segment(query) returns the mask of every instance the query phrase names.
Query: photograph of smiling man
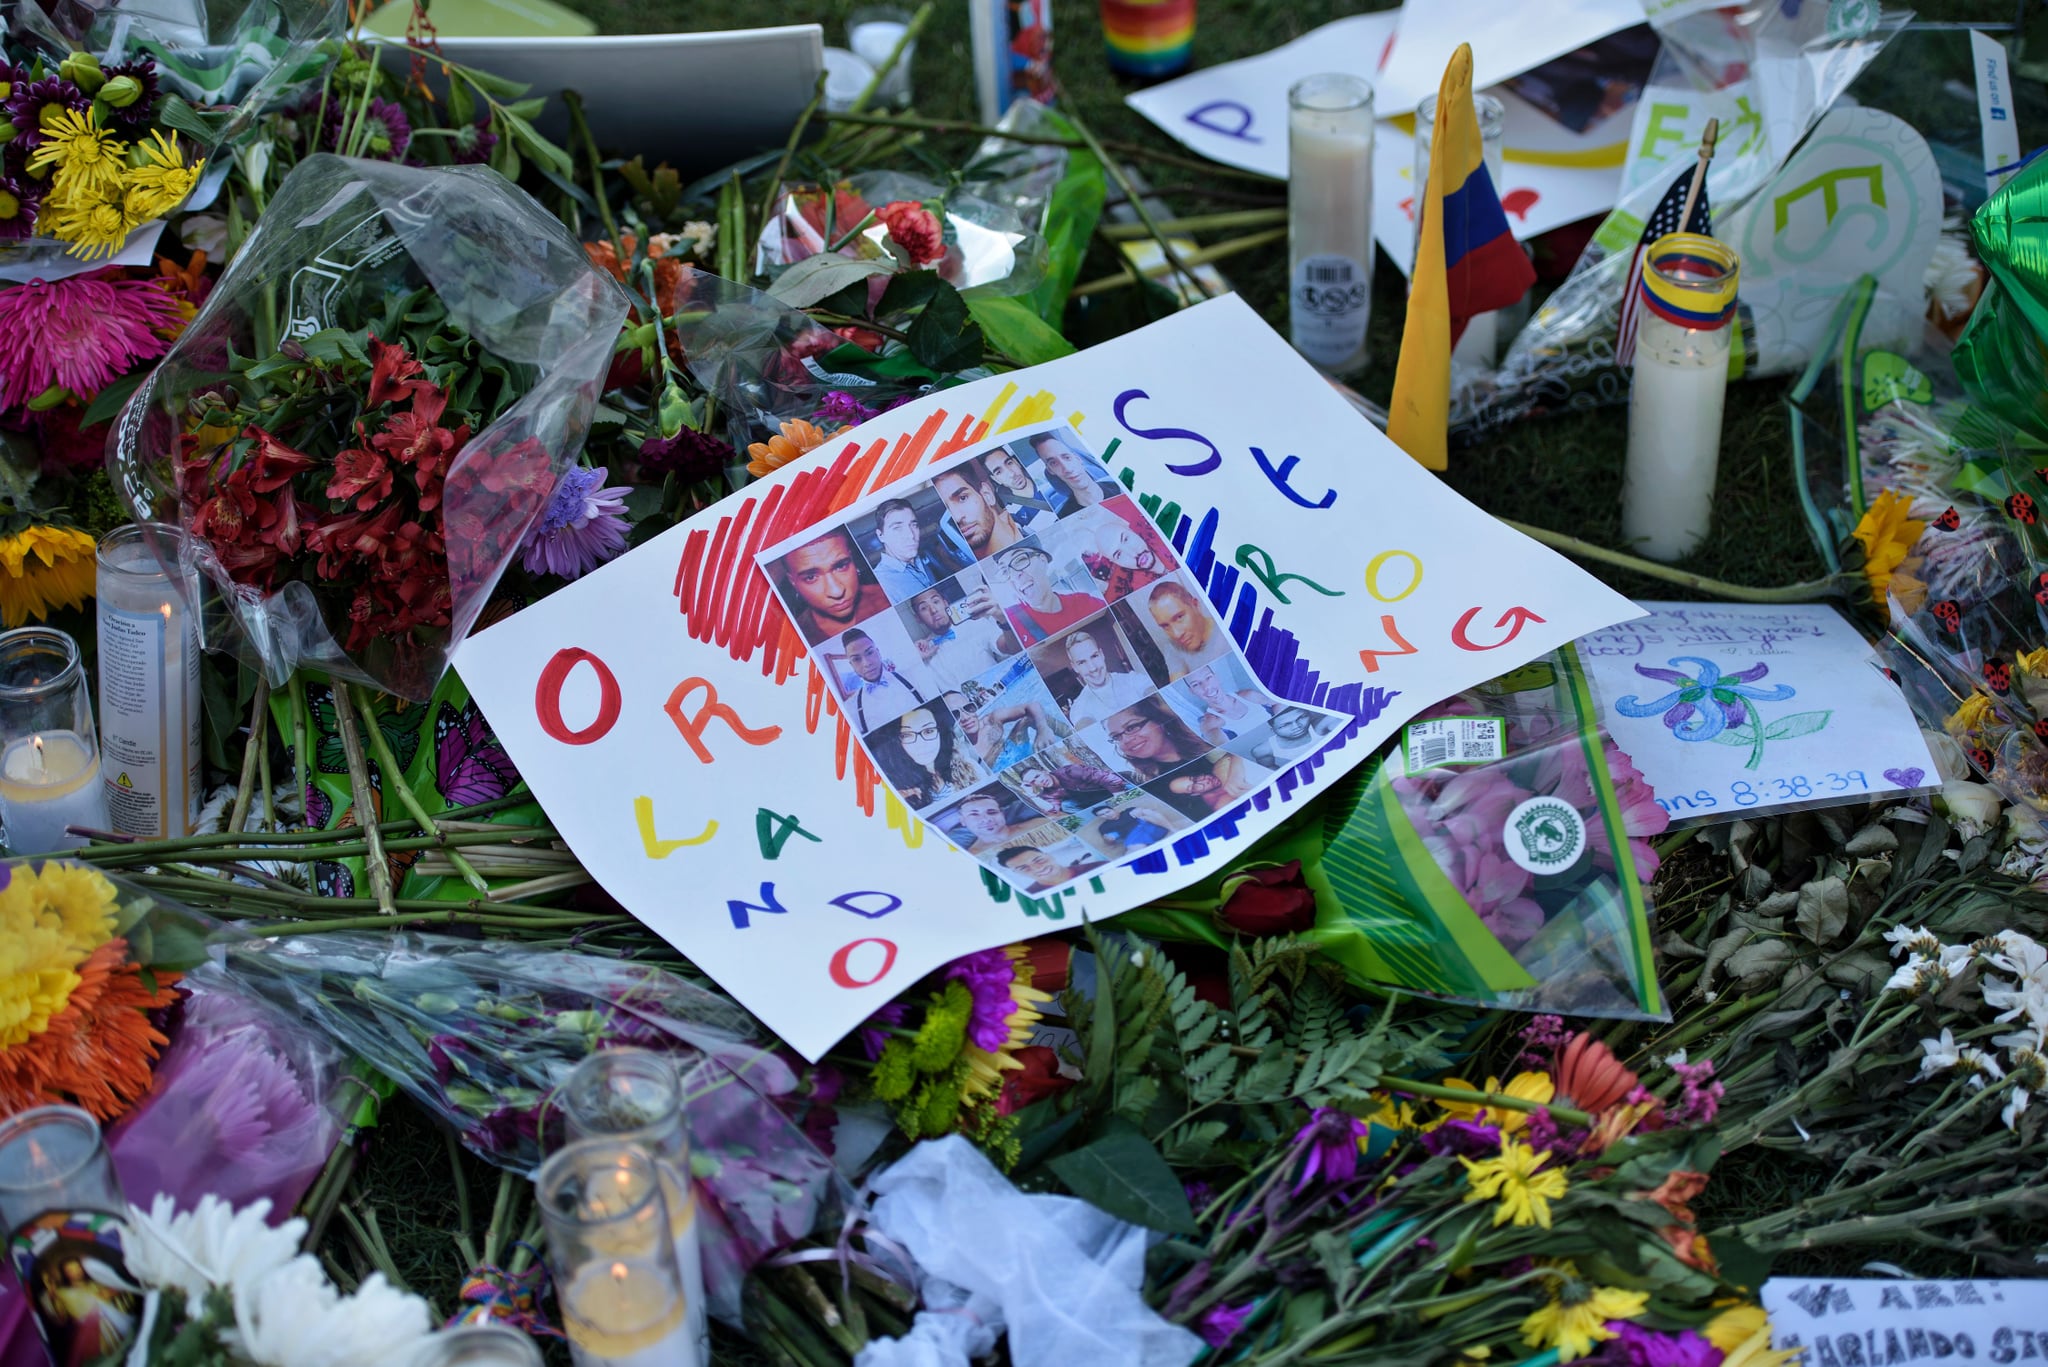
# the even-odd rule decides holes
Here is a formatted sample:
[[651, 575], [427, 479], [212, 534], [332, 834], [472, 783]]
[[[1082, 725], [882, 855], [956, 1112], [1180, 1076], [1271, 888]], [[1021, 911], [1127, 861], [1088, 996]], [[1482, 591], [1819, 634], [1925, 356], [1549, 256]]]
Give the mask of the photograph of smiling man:
[[890, 614], [877, 614], [864, 626], [850, 629], [824, 648], [822, 657], [829, 667], [827, 671], [839, 693], [843, 710], [858, 733], [863, 735], [909, 708], [937, 696], [938, 686], [918, 662], [906, 635]]
[[1105, 607], [1104, 599], [1077, 588], [1069, 592], [1068, 586], [1087, 582], [1076, 561], [1058, 561], [1036, 537], [994, 554], [988, 562], [988, 577], [1023, 645], [1034, 645], [1087, 619]]
[[1054, 845], [1069, 838], [1063, 826], [1033, 810], [999, 785], [989, 785], [967, 796], [952, 807], [929, 817], [930, 823], [945, 833], [950, 840], [977, 857], [990, 855], [1009, 845]]
[[817, 646], [890, 606], [886, 595], [855, 546], [854, 534], [844, 526], [832, 529], [788, 552], [775, 566], [797, 627], [808, 644]]
[[1038, 670], [1066, 711], [1069, 719], [1077, 728], [1093, 724], [1118, 709], [1152, 695], [1158, 685], [1123, 639], [1107, 612], [1030, 651]]
[[867, 555], [876, 577], [893, 603], [900, 603], [958, 572], [966, 563], [937, 531], [942, 513], [935, 496], [926, 488], [911, 491], [916, 497], [893, 498], [880, 505], [873, 514], [852, 524], [862, 551]]
[[1000, 500], [1027, 535], [1048, 530], [1057, 522], [1058, 516], [1050, 487], [1040, 481], [1037, 472], [1041, 468], [1026, 443], [1015, 447], [994, 447], [979, 458], [992, 481]]

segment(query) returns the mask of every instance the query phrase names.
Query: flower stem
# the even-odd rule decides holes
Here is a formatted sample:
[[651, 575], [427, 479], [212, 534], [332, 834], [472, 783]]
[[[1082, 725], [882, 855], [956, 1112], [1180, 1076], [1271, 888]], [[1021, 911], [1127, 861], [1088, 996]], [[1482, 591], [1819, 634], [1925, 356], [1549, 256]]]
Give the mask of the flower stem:
[[[356, 818], [365, 840], [367, 873], [380, 908], [387, 915], [393, 913], [394, 891], [390, 868], [386, 862], [379, 821], [380, 814], [374, 803], [362, 742], [347, 685], [338, 681], [329, 688], [350, 779]], [[390, 780], [403, 784], [402, 776], [392, 775]]]
[[302, 675], [295, 671], [289, 679], [289, 696], [292, 732], [290, 738], [293, 761], [294, 791], [301, 808], [301, 827], [312, 827], [306, 775], [306, 727], [309, 711]]
[[[1184, 268], [1205, 264], [1239, 254], [1283, 239], [1288, 231], [1284, 227], [1252, 234], [1205, 247], [1183, 254], [1180, 259]], [[1083, 283], [1070, 292], [1070, 297], [1080, 297], [1137, 284], [1141, 276], [1131, 268], [1120, 272]]]
[[236, 832], [242, 830], [246, 820], [258, 757], [267, 739], [268, 706], [270, 687], [267, 676], [259, 675], [249, 726], [249, 739], [245, 749], [236, 796], [233, 803], [227, 829]]
[[1386, 1089], [1439, 1100], [1448, 1100], [1468, 1105], [1496, 1107], [1529, 1113], [1546, 1112], [1555, 1120], [1568, 1125], [1590, 1129], [1596, 1124], [1596, 1118], [1587, 1112], [1573, 1108], [1557, 1106], [1500, 1093], [1452, 1088], [1389, 1075], [1382, 1075], [1379, 1082]]
[[906, 51], [915, 43], [930, 18], [933, 7], [930, 0], [925, 1], [910, 18], [902, 34], [883, 62], [875, 67], [873, 76], [851, 102], [846, 112], [857, 115], [864, 111], [894, 70]]
[[1222, 178], [1254, 181], [1277, 190], [1284, 189], [1284, 182], [1256, 172], [1246, 171], [1125, 141], [1113, 140], [1093, 141], [1087, 138], [1007, 130], [982, 123], [905, 114], [878, 114], [850, 111], [842, 113], [828, 112], [818, 115], [821, 122], [840, 124], [865, 124], [905, 129], [1002, 139], [1024, 145], [1056, 146], [1097, 150], [1106, 148], [1131, 157], [1199, 173], [1204, 182]]
[[1496, 518], [1502, 524], [1545, 545], [1577, 558], [1603, 563], [1722, 598], [1753, 603], [1783, 603], [1815, 601], [1847, 591], [1856, 576], [1836, 575], [1773, 588], [1761, 588], [1734, 584], [1685, 571], [1599, 546], [1567, 535], [1504, 518]]
[[612, 244], [616, 258], [623, 267], [628, 258], [604, 189], [602, 165], [593, 136], [586, 120], [580, 94], [573, 90], [565, 90], [560, 93], [570, 117], [573, 135], [579, 140], [591, 166], [593, 194], [608, 241]]
[[817, 87], [792, 128], [773, 173], [768, 181], [761, 205], [760, 216], [764, 231], [772, 216], [776, 199], [796, 149], [808, 126], [822, 102], [824, 90], [824, 77], [821, 72]]
[[[464, 880], [477, 892], [489, 893], [489, 884], [458, 850], [442, 844], [442, 834], [413, 791], [394, 755], [381, 728], [373, 724], [366, 729], [371, 749], [400, 801], [424, 835], [432, 838]], [[354, 690], [355, 699], [365, 715], [374, 718], [374, 705], [358, 690]]]
[[[1158, 226], [1163, 230], [1173, 232], [1195, 232], [1237, 228], [1266, 227], [1285, 223], [1287, 212], [1284, 207], [1241, 210], [1160, 220]], [[1139, 239], [1148, 235], [1143, 223], [1112, 223], [1099, 228], [1100, 235], [1113, 242]]]
[[1124, 168], [1114, 159], [1085, 122], [1070, 107], [1063, 112], [1067, 120], [1086, 142], [1089, 148], [1125, 195], [1147, 231], [1160, 246], [1166, 261], [1173, 271], [1190, 281], [1203, 300], [1212, 297], [1211, 292], [1188, 265], [1169, 237], [1163, 232]]

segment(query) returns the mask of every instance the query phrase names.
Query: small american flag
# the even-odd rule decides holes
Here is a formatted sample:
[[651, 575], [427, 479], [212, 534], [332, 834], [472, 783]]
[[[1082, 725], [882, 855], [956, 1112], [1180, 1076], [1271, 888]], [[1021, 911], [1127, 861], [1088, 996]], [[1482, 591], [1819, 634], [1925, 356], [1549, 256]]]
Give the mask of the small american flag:
[[[1645, 249], [1663, 236], [1680, 231], [1679, 221], [1694, 174], [1694, 168], [1688, 167], [1673, 183], [1652, 214], [1636, 246], [1625, 284], [1615, 354], [1617, 365], [1625, 369], [1632, 364], [1636, 337], [1643, 256]], [[1689, 222], [1683, 230], [1711, 236], [1711, 218], [1707, 189], [1703, 182]]]

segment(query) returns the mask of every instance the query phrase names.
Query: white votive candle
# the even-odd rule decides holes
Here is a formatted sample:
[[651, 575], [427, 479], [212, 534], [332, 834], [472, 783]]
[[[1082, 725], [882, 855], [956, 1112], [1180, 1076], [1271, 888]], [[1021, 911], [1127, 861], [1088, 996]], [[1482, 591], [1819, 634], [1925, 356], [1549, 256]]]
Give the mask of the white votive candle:
[[1657, 240], [1645, 253], [1639, 294], [1622, 511], [1623, 537], [1633, 550], [1653, 559], [1673, 562], [1693, 552], [1706, 537], [1711, 523], [1739, 268], [1737, 253], [1713, 239], [1696, 234], [1671, 234]]
[[74, 825], [93, 830], [104, 829], [107, 817], [99, 759], [84, 739], [71, 731], [59, 731], [11, 741], [0, 755], [0, 811], [4, 811], [5, 831], [9, 847], [19, 855], [79, 847], [86, 843], [87, 837], [67, 834], [66, 828]]
[[700, 1362], [688, 1331], [684, 1301], [674, 1288], [673, 1273], [649, 1261], [621, 1259], [589, 1263], [580, 1268], [560, 1296], [565, 1329], [578, 1367], [693, 1367]]
[[[852, 51], [876, 71], [882, 71], [908, 30], [910, 15], [894, 8], [864, 8], [855, 11], [848, 21], [848, 44]], [[908, 106], [911, 102], [911, 63], [915, 49], [914, 42], [905, 47], [900, 59], [886, 71], [872, 101], [879, 105]]]
[[1371, 84], [1355, 75], [1329, 74], [1306, 77], [1289, 90], [1289, 165], [1290, 339], [1297, 351], [1328, 375], [1348, 375], [1364, 369], [1368, 358], [1366, 339], [1371, 309], [1373, 96]]

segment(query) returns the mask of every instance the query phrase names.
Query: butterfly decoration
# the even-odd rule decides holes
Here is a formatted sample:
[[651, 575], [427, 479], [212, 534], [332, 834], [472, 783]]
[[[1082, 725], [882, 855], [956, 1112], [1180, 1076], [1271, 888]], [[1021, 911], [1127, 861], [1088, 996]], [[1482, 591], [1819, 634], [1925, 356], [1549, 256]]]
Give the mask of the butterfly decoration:
[[[306, 817], [308, 825], [316, 829], [339, 830], [360, 825], [352, 803], [341, 810], [337, 820], [334, 799], [309, 780], [306, 797]], [[350, 897], [354, 895], [354, 876], [347, 864], [320, 861], [314, 867], [315, 887], [324, 896]], [[406, 873], [422, 857], [423, 849], [387, 853], [386, 862], [395, 887], [401, 883]], [[369, 768], [373, 822], [383, 822], [382, 775], [373, 763]]]
[[353, 873], [347, 864], [338, 862], [318, 861], [313, 864], [313, 878], [315, 889], [320, 896], [334, 898], [348, 898], [355, 896], [355, 883]]
[[305, 821], [307, 826], [317, 830], [324, 830], [328, 828], [335, 811], [332, 798], [322, 789], [309, 779], [305, 791]]
[[516, 766], [471, 699], [459, 711], [448, 701], [441, 702], [435, 719], [434, 730], [437, 790], [451, 807], [471, 806], [506, 796], [521, 780]]
[[[320, 772], [332, 774], [348, 773], [346, 753], [341, 739], [331, 686], [310, 681], [307, 685], [307, 697], [315, 734], [315, 760]], [[374, 707], [370, 719], [382, 733], [401, 772], [409, 770], [420, 746], [426, 709], [400, 705], [398, 711], [388, 712], [381, 706]], [[372, 756], [367, 764], [374, 779], [378, 766]]]

